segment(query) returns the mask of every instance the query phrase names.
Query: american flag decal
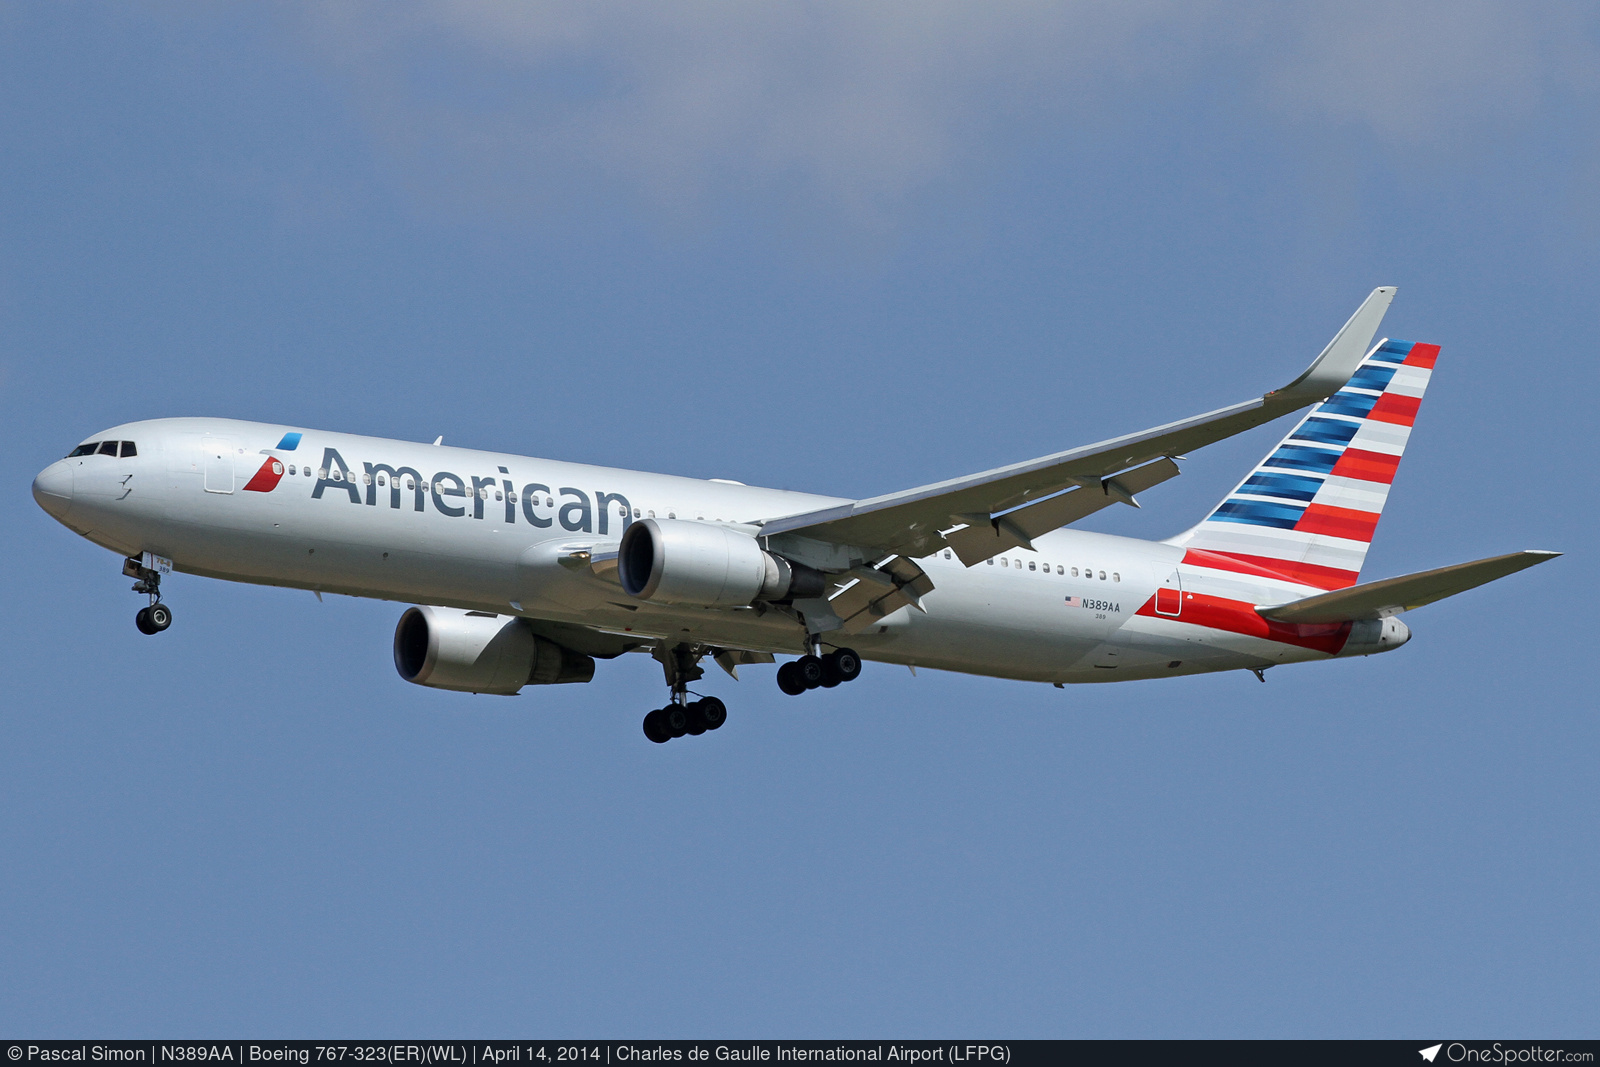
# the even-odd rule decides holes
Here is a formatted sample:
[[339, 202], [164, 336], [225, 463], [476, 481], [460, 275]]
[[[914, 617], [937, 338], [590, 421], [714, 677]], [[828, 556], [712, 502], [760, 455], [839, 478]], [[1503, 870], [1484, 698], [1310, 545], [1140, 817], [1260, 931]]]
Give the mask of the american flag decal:
[[1074, 596], [1067, 596], [1065, 600], [1066, 606], [1083, 607], [1082, 598]]

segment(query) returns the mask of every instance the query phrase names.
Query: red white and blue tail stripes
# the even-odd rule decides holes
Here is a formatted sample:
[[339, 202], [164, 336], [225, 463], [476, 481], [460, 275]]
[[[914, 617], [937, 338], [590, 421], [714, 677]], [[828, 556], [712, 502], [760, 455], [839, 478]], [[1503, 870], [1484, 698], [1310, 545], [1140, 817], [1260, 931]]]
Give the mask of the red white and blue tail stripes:
[[1170, 541], [1204, 557], [1189, 561], [1208, 568], [1284, 578], [1293, 584], [1326, 590], [1344, 588], [1356, 582], [1439, 350], [1438, 346], [1386, 339], [1374, 348], [1342, 389], [1312, 410], [1277, 447], [1202, 523]]

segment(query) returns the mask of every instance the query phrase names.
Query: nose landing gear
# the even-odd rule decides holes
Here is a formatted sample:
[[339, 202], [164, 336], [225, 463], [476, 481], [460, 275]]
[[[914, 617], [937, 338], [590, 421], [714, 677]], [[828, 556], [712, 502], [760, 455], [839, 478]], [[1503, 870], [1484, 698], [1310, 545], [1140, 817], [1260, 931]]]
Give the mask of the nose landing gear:
[[844, 682], [852, 681], [860, 675], [863, 665], [858, 654], [850, 648], [840, 648], [821, 656], [814, 653], [803, 656], [780, 667], [777, 674], [778, 687], [787, 695], [798, 695], [808, 690], [818, 688], [832, 688]]
[[137, 612], [135, 620], [137, 629], [143, 634], [152, 635], [165, 631], [171, 625], [173, 616], [169, 606], [161, 602], [160, 586], [162, 570], [146, 566], [143, 557], [130, 557], [124, 561], [123, 574], [137, 579], [132, 587], [132, 591], [150, 596], [150, 604]]
[[671, 649], [657, 648], [653, 654], [663, 666], [672, 695], [672, 703], [663, 708], [648, 712], [643, 721], [643, 732], [650, 741], [658, 744], [686, 735], [695, 736], [720, 728], [727, 719], [726, 705], [717, 697], [705, 697], [690, 701], [687, 685], [703, 676], [699, 661], [703, 653], [695, 647], [680, 645]]

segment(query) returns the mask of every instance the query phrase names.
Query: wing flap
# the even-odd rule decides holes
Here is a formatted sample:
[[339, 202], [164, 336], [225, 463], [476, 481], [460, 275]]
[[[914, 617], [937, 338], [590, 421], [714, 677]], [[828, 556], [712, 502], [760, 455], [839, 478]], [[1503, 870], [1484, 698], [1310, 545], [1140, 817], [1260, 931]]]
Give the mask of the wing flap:
[[1354, 586], [1275, 606], [1257, 606], [1256, 611], [1268, 619], [1293, 623], [1330, 623], [1387, 617], [1441, 600], [1559, 556], [1560, 552], [1528, 550]]
[[857, 580], [834, 596], [828, 605], [843, 622], [839, 628], [848, 633], [861, 633], [880, 620], [907, 605], [921, 609], [921, 598], [934, 589], [933, 583], [919, 565], [905, 557], [898, 557], [880, 566], [859, 568], [853, 572]]
[[1002, 552], [1018, 547], [1032, 548], [1032, 539], [1078, 520], [1119, 501], [1137, 505], [1134, 495], [1178, 475], [1180, 471], [1173, 459], [1164, 458], [1110, 478], [1097, 480], [1073, 490], [997, 516], [969, 516], [969, 526], [943, 536], [966, 566], [973, 566]]

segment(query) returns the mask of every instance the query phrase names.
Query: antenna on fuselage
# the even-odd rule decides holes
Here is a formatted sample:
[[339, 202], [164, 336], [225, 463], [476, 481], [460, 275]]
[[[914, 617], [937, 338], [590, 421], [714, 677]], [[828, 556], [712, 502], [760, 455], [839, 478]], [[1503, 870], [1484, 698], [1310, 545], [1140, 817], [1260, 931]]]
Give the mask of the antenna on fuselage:
[[443, 435], [439, 435], [433, 443], [434, 446], [438, 446], [442, 445]]

